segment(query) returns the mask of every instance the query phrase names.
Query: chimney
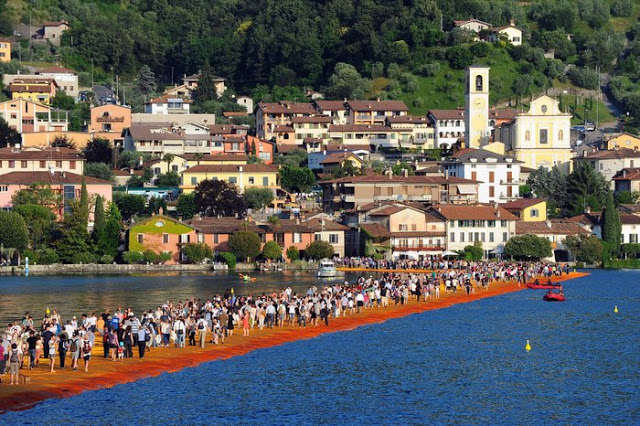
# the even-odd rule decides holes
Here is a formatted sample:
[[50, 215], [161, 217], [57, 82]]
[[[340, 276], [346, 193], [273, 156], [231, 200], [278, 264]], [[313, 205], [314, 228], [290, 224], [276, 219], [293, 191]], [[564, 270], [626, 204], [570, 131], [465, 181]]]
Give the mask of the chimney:
[[515, 21], [512, 17], [509, 22], [510, 26], [514, 27], [515, 25]]
[[326, 147], [323, 151], [323, 155], [325, 155], [326, 157], [327, 153]]
[[296, 224], [299, 225], [300, 223], [300, 217], [298, 216], [296, 216]]
[[496, 212], [496, 217], [499, 218], [501, 217], [501, 213], [500, 209], [497, 209]]
[[493, 205], [494, 209], [498, 210], [499, 208], [499, 206], [497, 202], [493, 202], [495, 203]]
[[239, 166], [238, 169], [238, 170], [241, 174], [243, 171], [243, 166]]
[[389, 169], [388, 174], [390, 180], [392, 180], [393, 176], [393, 170], [391, 169]]
[[129, 170], [130, 175], [133, 175], [134, 174], [134, 170], [135, 169], [131, 168]]
[[449, 180], [449, 171], [447, 170], [445, 170], [445, 179], [448, 180]]
[[584, 209], [584, 213], [586, 214], [590, 214], [591, 213], [591, 209], [590, 206], [586, 206]]
[[138, 162], [139, 167], [142, 167], [143, 165], [143, 157], [139, 157]]
[[61, 171], [63, 172], [61, 173], [63, 178], [66, 178], [66, 172], [65, 171]]
[[546, 220], [545, 222], [547, 227], [550, 229], [552, 226], [552, 224], [550, 220]]
[[380, 98], [378, 96], [376, 99], [376, 102], [380, 102]]
[[408, 176], [408, 171], [407, 169], [403, 169], [403, 175], [406, 179]]
[[633, 150], [635, 151], [633, 152], [637, 152], [638, 150], [638, 146], [634, 146]]

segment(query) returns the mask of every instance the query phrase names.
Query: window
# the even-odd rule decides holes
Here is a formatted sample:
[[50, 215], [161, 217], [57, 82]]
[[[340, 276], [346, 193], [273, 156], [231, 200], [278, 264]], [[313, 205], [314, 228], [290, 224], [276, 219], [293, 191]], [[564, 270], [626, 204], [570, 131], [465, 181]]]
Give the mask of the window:
[[473, 236], [474, 236], [473, 232], [469, 232], [468, 235], [468, 240], [469, 242], [473, 242], [474, 241]]
[[219, 236], [218, 234], [214, 234], [213, 236], [213, 240], [214, 244], [218, 244], [219, 242]]
[[142, 234], [137, 234], [137, 241], [139, 244], [143, 244], [144, 240], [144, 235]]
[[197, 185], [198, 182], [197, 177], [191, 177], [191, 184], [193, 185]]
[[15, 168], [15, 161], [13, 160], [11, 160], [7, 163], [9, 163], [9, 168]]
[[507, 232], [503, 232], [502, 242], [506, 242], [508, 239], [508, 234]]
[[62, 161], [56, 161], [56, 167], [58, 168], [62, 168]]
[[321, 239], [321, 234], [318, 233], [314, 235], [314, 241], [320, 241]]
[[495, 221], [493, 220], [489, 220], [488, 223], [488, 227], [495, 227]]
[[172, 165], [171, 169], [172, 169], [173, 172], [178, 172], [178, 165]]
[[490, 183], [494, 183], [495, 179], [495, 172], [491, 171], [490, 173], [489, 171], [489, 181]]
[[476, 91], [483, 91], [483, 80], [482, 76], [478, 75], [475, 80], [476, 86]]
[[541, 129], [540, 132], [539, 141], [540, 139], [540, 144], [547, 144], [548, 142], [548, 130], [546, 129]]
[[507, 225], [507, 221], [503, 220], [501, 220], [501, 227], [506, 227]]
[[168, 244], [169, 242], [169, 234], [165, 233], [163, 233], [163, 244]]
[[269, 186], [269, 178], [267, 177], [263, 177], [263, 180], [262, 185], [265, 186]]
[[466, 233], [462, 232], [460, 234], [460, 242], [465, 242], [465, 234]]
[[251, 175], [248, 179], [249, 184], [254, 184], [255, 182], [255, 178], [252, 176]]
[[494, 242], [494, 234], [495, 233], [491, 232], [489, 234], [489, 242]]
[[538, 209], [532, 209], [531, 212], [531, 217], [539, 217], [539, 213]]
[[338, 242], [339, 237], [338, 234], [330, 234], [329, 237], [329, 242], [332, 244], [337, 244]]
[[189, 243], [190, 241], [190, 235], [188, 234], [184, 234], [180, 235], [180, 242], [183, 243]]
[[203, 244], [205, 241], [205, 235], [202, 233], [198, 233], [197, 236], [197, 242], [201, 244]]
[[450, 235], [450, 242], [455, 242], [455, 233], [452, 232]]
[[237, 184], [237, 177], [233, 177], [233, 176], [229, 178], [229, 183], [233, 184]]
[[299, 233], [293, 233], [293, 243], [301, 243], [301, 234]]
[[559, 130], [558, 135], [558, 140], [561, 141], [563, 140], [563, 131], [561, 130]]
[[8, 192], [8, 186], [6, 185], [0, 185], [0, 192]]
[[[43, 169], [46, 168], [46, 161], [39, 161], [39, 168]], [[1, 163], [0, 166], [1, 168]]]
[[491, 198], [495, 197], [495, 188], [494, 186], [490, 186], [489, 189], [489, 197]]
[[405, 224], [399, 224], [399, 231], [407, 231], [408, 229], [407, 225]]
[[525, 133], [525, 141], [530, 141], [530, 132], [528, 129]]
[[157, 175], [161, 174], [161, 168], [159, 167], [157, 167], [152, 170], [154, 170], [154, 174]]
[[477, 180], [477, 173], [476, 171], [472, 171], [471, 174], [471, 180]]
[[70, 169], [76, 169], [76, 161], [70, 161]]
[[480, 240], [481, 242], [485, 242], [485, 233], [483, 232], [481, 233], [480, 234]]

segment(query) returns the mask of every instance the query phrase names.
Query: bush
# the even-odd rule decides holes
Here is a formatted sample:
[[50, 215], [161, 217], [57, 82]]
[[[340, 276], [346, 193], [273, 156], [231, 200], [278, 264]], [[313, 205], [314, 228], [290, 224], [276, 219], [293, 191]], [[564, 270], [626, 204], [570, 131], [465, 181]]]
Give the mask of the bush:
[[298, 248], [294, 246], [290, 246], [286, 251], [286, 255], [289, 260], [291, 261], [295, 261], [299, 260], [300, 254]]
[[425, 76], [430, 77], [437, 75], [440, 70], [440, 64], [438, 63], [428, 63], [420, 66], [416, 68], [416, 72], [421, 75]]
[[477, 57], [486, 57], [490, 52], [491, 48], [490, 44], [486, 43], [474, 43], [474, 44], [470, 46], [470, 50], [473, 55]]
[[260, 237], [254, 232], [241, 230], [236, 232], [229, 237], [228, 244], [229, 247], [236, 257], [243, 260], [256, 257], [260, 254], [261, 244]]
[[59, 257], [55, 249], [46, 248], [41, 250], [40, 250], [37, 256], [39, 264], [44, 265], [48, 265], [60, 263]]
[[122, 255], [123, 261], [128, 264], [135, 264], [143, 262], [144, 258], [144, 256], [142, 252], [134, 251], [130, 251], [128, 252], [124, 252]]
[[191, 243], [183, 246], [182, 248], [182, 252], [187, 258], [190, 263], [197, 264], [208, 258], [210, 259], [214, 256], [211, 248], [205, 244], [201, 243]]
[[464, 46], [456, 46], [448, 49], [446, 56], [451, 68], [456, 69], [463, 69], [469, 66], [473, 63], [474, 56], [468, 48]]
[[265, 258], [273, 260], [280, 259], [282, 255], [282, 248], [274, 241], [268, 241], [263, 248], [262, 253]]
[[633, 10], [633, 5], [632, 0], [614, 0], [610, 10], [611, 15], [618, 17], [625, 17], [630, 16]]
[[151, 263], [156, 263], [160, 260], [160, 256], [152, 250], [149, 249], [144, 251], [143, 256], [144, 262]]
[[572, 67], [567, 73], [568, 76], [574, 84], [580, 87], [587, 89], [594, 90], [598, 88], [598, 74], [594, 71], [586, 68]]
[[96, 257], [92, 253], [86, 252], [81, 252], [73, 254], [72, 259], [72, 263], [75, 264], [91, 264], [96, 262]]
[[160, 253], [159, 258], [160, 262], [164, 263], [171, 260], [173, 257], [173, 253], [170, 251], [164, 251]]
[[335, 251], [333, 246], [329, 243], [325, 241], [319, 240], [311, 243], [305, 248], [305, 257], [312, 259], [319, 259], [328, 258], [332, 256]]
[[236, 255], [230, 252], [220, 252], [218, 255], [219, 259], [228, 265], [229, 269], [235, 269], [237, 261]]
[[100, 256], [98, 260], [98, 263], [103, 264], [112, 264], [114, 261], [114, 257], [108, 254], [103, 254], [105, 255]]

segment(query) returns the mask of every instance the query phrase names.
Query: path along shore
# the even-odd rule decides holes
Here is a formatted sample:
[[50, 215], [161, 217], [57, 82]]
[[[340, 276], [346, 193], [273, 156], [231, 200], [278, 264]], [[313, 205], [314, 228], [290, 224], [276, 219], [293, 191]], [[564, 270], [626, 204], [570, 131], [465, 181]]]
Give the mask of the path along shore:
[[[252, 330], [250, 336], [243, 337], [239, 328], [233, 337], [226, 339], [225, 344], [219, 345], [208, 344], [204, 349], [197, 347], [173, 348], [156, 348], [146, 353], [144, 359], [133, 357], [117, 363], [103, 357], [102, 338], [97, 338], [92, 353], [91, 364], [88, 373], [57, 369], [56, 373], [48, 373], [48, 360], [42, 360], [39, 366], [31, 370], [22, 368], [21, 373], [29, 376], [30, 383], [17, 386], [7, 386], [8, 375], [4, 376], [3, 382], [0, 386], [0, 412], [26, 410], [47, 399], [68, 397], [85, 391], [111, 387], [117, 385], [159, 375], [166, 372], [175, 372], [187, 367], [193, 367], [206, 362], [239, 356], [258, 349], [276, 346], [284, 343], [312, 338], [327, 333], [350, 330], [368, 324], [381, 323], [391, 319], [477, 300], [522, 290], [527, 287], [518, 287], [516, 283], [492, 282], [489, 290], [477, 289], [469, 296], [463, 290], [456, 293], [441, 293], [440, 299], [432, 299], [426, 302], [411, 299], [407, 305], [398, 305], [390, 304], [388, 308], [366, 309], [361, 313], [335, 319], [331, 318], [328, 327], [322, 324], [318, 326], [309, 325], [305, 328], [300, 328], [296, 325]], [[582, 277], [589, 274], [580, 272], [573, 272], [568, 275], [550, 278], [554, 282], [564, 281]], [[410, 271], [399, 270], [395, 272], [406, 273]], [[367, 270], [371, 272], [383, 272], [378, 270]]]

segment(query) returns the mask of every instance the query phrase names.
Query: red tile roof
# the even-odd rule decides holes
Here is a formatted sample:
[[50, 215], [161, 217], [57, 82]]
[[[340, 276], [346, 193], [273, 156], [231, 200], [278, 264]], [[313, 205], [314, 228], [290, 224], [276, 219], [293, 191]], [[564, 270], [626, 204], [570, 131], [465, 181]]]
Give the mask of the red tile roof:
[[291, 120], [292, 123], [330, 123], [332, 122], [332, 118], [328, 116], [305, 116], [301, 117], [292, 117]]
[[520, 235], [525, 234], [530, 234], [543, 235], [547, 234], [566, 235], [590, 234], [590, 232], [586, 230], [575, 221], [563, 220], [549, 220], [551, 221], [529, 222], [520, 221], [516, 222], [516, 234]]
[[433, 209], [448, 220], [505, 220], [518, 221], [517, 217], [505, 209], [499, 206], [497, 209], [493, 206], [480, 204], [470, 205], [448, 205], [437, 205]]
[[86, 161], [78, 151], [67, 148], [26, 149], [21, 149], [17, 150], [14, 148], [9, 147], [0, 149], [0, 160], [69, 160]]
[[331, 220], [324, 220], [324, 226], [322, 223], [322, 219], [318, 218], [314, 218], [304, 222], [311, 230], [315, 232], [330, 231], [344, 231], [349, 230], [349, 228], [341, 224]]
[[545, 199], [541, 198], [524, 198], [516, 200], [506, 203], [500, 205], [509, 210], [521, 210], [546, 201]]
[[192, 167], [186, 170], [181, 172], [182, 174], [187, 173], [235, 173], [240, 171], [241, 167], [244, 173], [262, 173], [277, 172], [278, 168], [277, 166], [262, 164], [231, 165], [222, 164], [220, 165], [204, 165], [200, 164]]
[[640, 151], [626, 148], [618, 148], [620, 149], [594, 151], [583, 156], [575, 157], [575, 160], [579, 160], [586, 159], [590, 160], [611, 159], [634, 158], [640, 157]]
[[314, 102], [318, 109], [322, 111], [333, 111], [346, 110], [346, 101], [342, 100], [316, 100]]
[[359, 225], [361, 229], [365, 230], [369, 234], [373, 237], [380, 238], [391, 238], [392, 234], [382, 225], [378, 223], [364, 223]]
[[351, 132], [374, 133], [393, 133], [404, 130], [410, 131], [412, 129], [405, 129], [391, 128], [390, 126], [373, 124], [373, 125], [366, 124], [354, 125], [329, 125], [329, 133], [337, 132], [335, 133]]
[[465, 113], [463, 109], [443, 109], [441, 110], [431, 110], [427, 113], [433, 117], [438, 120], [447, 119], [464, 119]]
[[370, 175], [357, 176], [341, 178], [331, 180], [322, 182], [319, 184], [348, 183], [375, 183], [392, 182], [403, 183], [426, 184], [477, 184], [478, 181], [456, 177], [432, 176], [409, 176], [395, 175], [391, 176], [385, 175], [370, 174]]
[[405, 115], [401, 116], [397, 116], [387, 117], [386, 119], [389, 123], [414, 124], [430, 124], [429, 119], [425, 116], [420, 116]]
[[70, 69], [59, 66], [54, 66], [52, 67], [47, 68], [37, 71], [36, 75], [37, 74], [75, 74], [76, 72]]
[[327, 156], [320, 164], [334, 164], [341, 163], [345, 160], [350, 157], [354, 157], [361, 161], [356, 155], [350, 152], [339, 152], [337, 153], [333, 153]]
[[619, 181], [626, 181], [624, 180], [633, 181], [640, 180], [640, 168], [625, 168], [616, 173], [616, 175], [611, 179]]
[[[0, 182], [6, 184], [29, 185], [33, 183], [40, 182], [51, 185], [70, 184], [81, 184], [83, 177], [82, 175], [66, 172], [58, 172], [52, 173], [45, 171], [41, 172], [13, 172], [1, 175], [0, 176]], [[85, 182], [88, 185], [113, 185], [113, 182], [108, 181], [88, 176], [84, 176]]]
[[408, 111], [409, 109], [403, 101], [389, 100], [381, 101], [383, 100], [367, 100], [363, 101], [357, 100], [348, 100], [347, 104], [350, 109], [354, 111]]
[[287, 101], [281, 101], [277, 103], [266, 103], [262, 102], [258, 103], [258, 109], [262, 110], [263, 113], [270, 114], [306, 114], [313, 115], [316, 111], [312, 104], [308, 103], [299, 103]]

